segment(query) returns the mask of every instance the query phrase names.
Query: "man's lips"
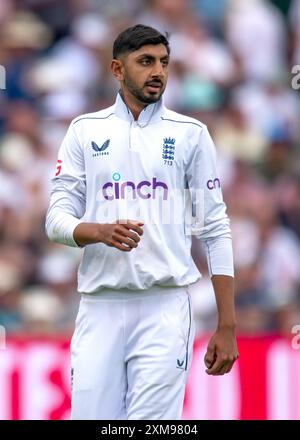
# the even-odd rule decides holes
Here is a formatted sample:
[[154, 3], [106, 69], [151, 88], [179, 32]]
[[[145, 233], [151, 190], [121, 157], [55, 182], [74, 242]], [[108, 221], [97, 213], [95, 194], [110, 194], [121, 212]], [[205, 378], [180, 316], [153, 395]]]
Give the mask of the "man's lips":
[[155, 92], [162, 88], [162, 83], [156, 82], [150, 82], [152, 83], [147, 83], [146, 86], [149, 90], [149, 91], [153, 91]]

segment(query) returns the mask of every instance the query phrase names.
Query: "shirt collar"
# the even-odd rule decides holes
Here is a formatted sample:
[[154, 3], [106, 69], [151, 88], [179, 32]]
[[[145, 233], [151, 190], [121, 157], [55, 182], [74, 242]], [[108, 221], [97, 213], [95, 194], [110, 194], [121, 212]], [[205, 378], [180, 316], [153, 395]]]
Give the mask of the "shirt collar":
[[[148, 104], [141, 112], [137, 121], [136, 122], [142, 126], [146, 124], [152, 123], [161, 120], [161, 116], [163, 115], [164, 106], [163, 106], [162, 98], [154, 104]], [[126, 121], [130, 122], [134, 121], [134, 117], [121, 96], [119, 91], [116, 98], [115, 107], [115, 115]]]

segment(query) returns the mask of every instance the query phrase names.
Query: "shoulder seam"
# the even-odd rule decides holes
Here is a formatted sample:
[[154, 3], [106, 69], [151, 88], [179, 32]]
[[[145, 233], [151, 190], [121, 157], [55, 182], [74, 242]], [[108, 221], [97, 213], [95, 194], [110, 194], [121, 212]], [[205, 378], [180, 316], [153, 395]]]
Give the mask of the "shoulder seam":
[[83, 117], [75, 121], [73, 124], [74, 125], [78, 122], [85, 119], [100, 119], [100, 120], [109, 118], [111, 116], [115, 114], [113, 113], [109, 114], [108, 116], [104, 117]]
[[199, 123], [200, 124], [193, 122], [189, 121], [185, 121], [175, 120], [167, 118], [161, 117], [162, 120], [167, 121], [182, 123], [192, 124], [197, 126], [201, 128], [204, 128], [204, 126]]

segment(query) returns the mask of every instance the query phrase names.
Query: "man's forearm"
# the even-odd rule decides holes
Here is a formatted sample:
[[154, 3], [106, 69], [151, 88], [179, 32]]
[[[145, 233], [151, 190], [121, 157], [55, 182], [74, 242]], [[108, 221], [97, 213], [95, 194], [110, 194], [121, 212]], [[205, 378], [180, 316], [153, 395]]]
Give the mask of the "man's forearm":
[[129, 251], [137, 247], [137, 246], [143, 233], [142, 225], [143, 227], [144, 223], [139, 221], [125, 219], [127, 220], [118, 220], [114, 223], [101, 224], [97, 223], [81, 223], [73, 230], [73, 236], [76, 243], [80, 246], [97, 243], [103, 243], [109, 246], [114, 247], [122, 251]]
[[218, 327], [208, 343], [207, 351], [204, 358], [204, 361], [207, 368], [206, 373], [210, 375], [222, 375], [228, 373], [231, 369], [238, 356], [238, 350], [235, 332], [236, 322], [234, 300], [234, 278], [226, 275], [213, 275], [212, 279], [218, 310]]
[[222, 275], [215, 275], [211, 278], [214, 289], [216, 300], [218, 312], [218, 327], [229, 327], [234, 328], [236, 325], [236, 318], [234, 300], [234, 278], [230, 276]]
[[74, 229], [73, 235], [74, 239], [79, 246], [85, 246], [85, 245], [97, 243], [101, 241], [101, 225], [96, 223], [92, 223], [82, 222]]

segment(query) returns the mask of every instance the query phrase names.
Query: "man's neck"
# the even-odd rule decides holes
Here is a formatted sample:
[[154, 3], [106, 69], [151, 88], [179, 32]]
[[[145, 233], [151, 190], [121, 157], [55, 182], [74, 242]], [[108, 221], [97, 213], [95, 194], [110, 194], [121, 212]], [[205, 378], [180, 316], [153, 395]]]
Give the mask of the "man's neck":
[[133, 96], [125, 90], [120, 90], [120, 94], [124, 102], [132, 114], [134, 118], [134, 120], [138, 120], [139, 116], [141, 112], [147, 105], [139, 101]]

